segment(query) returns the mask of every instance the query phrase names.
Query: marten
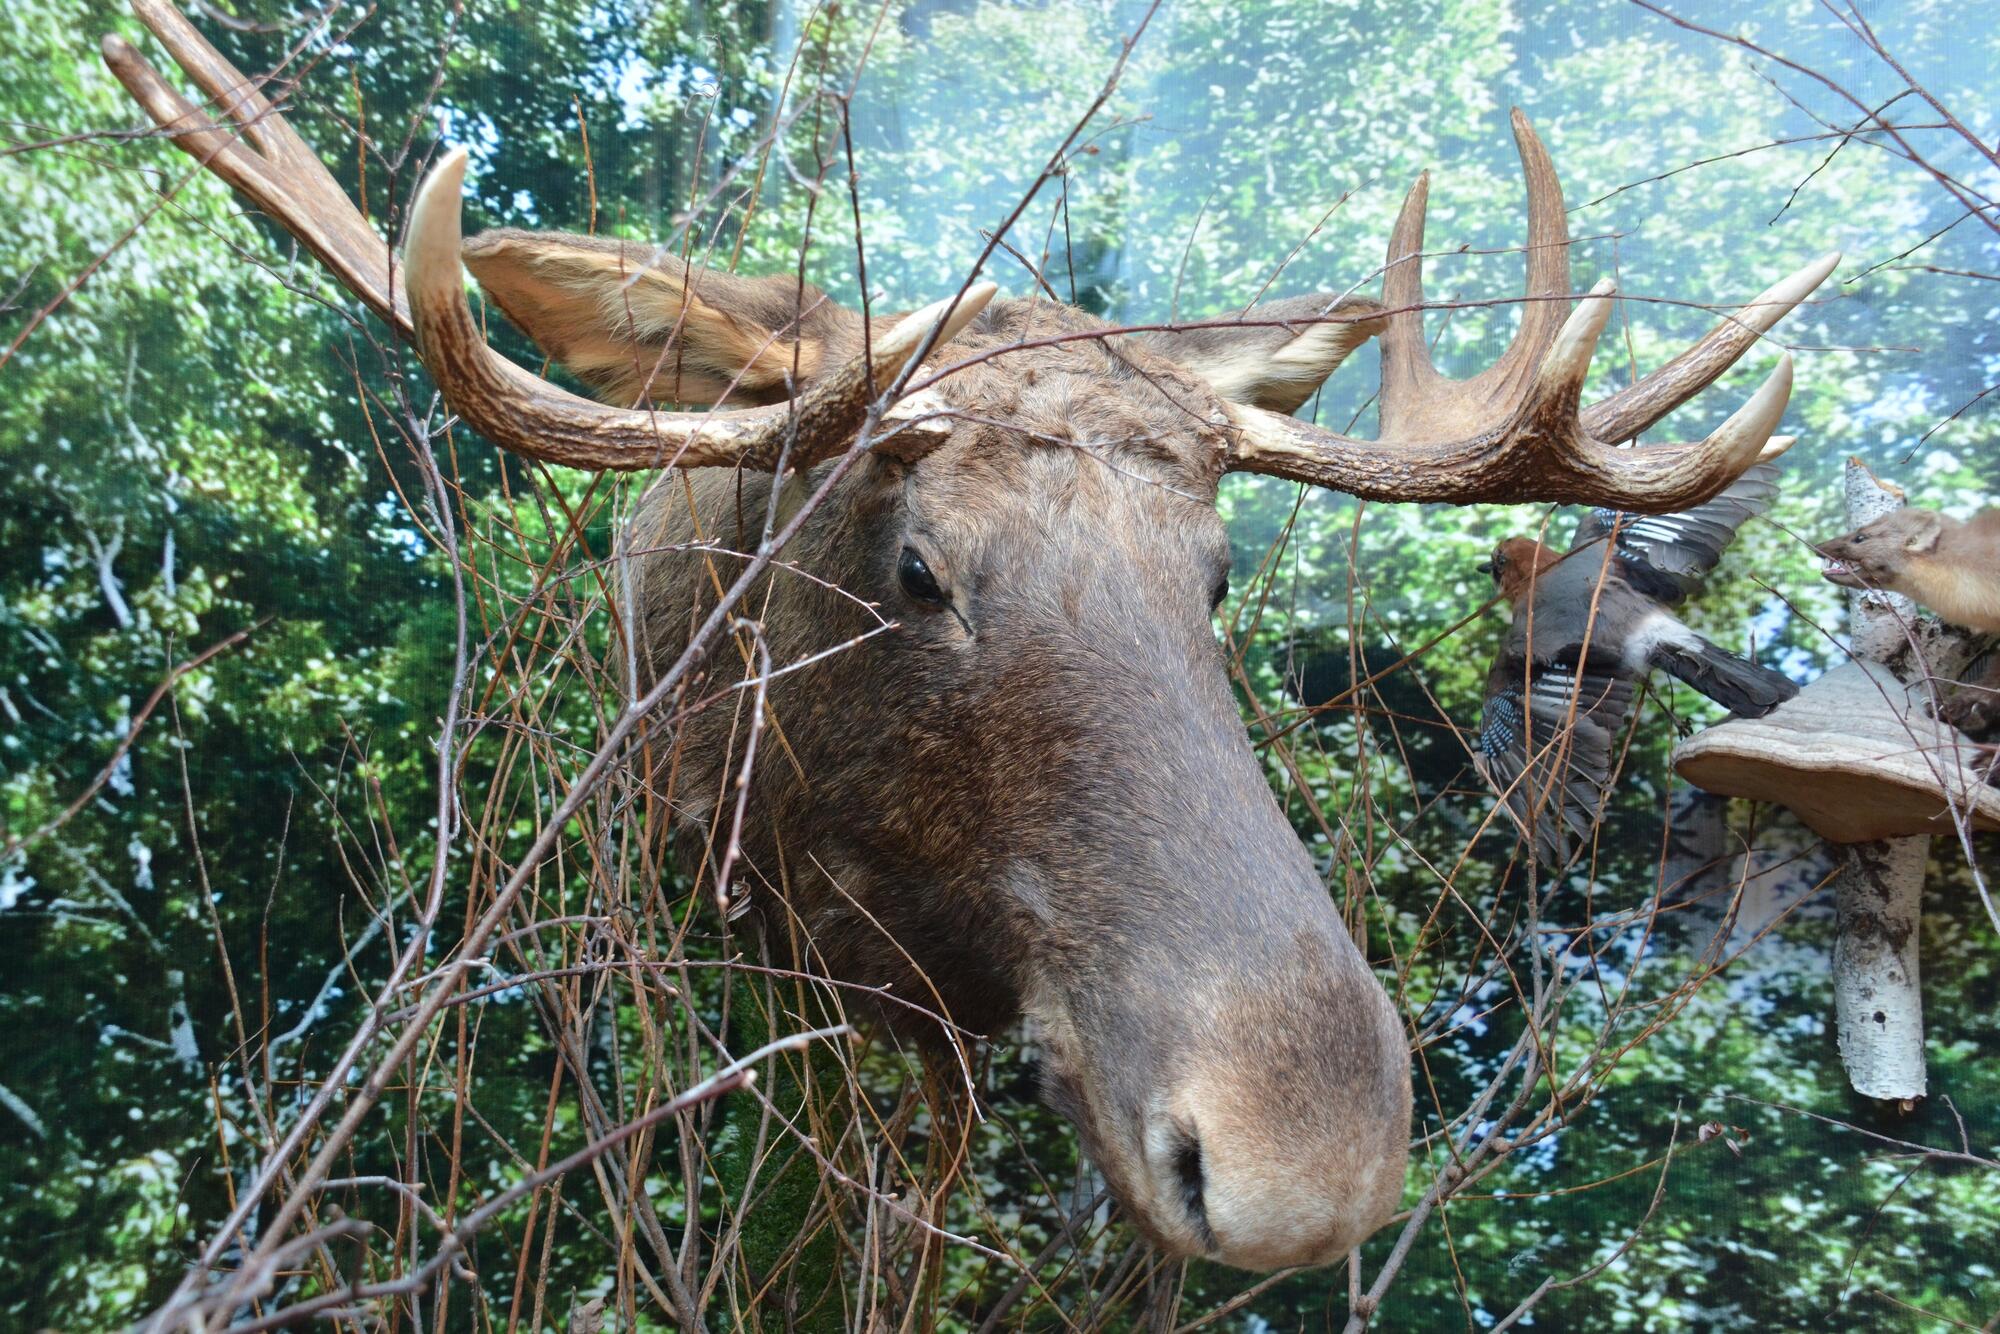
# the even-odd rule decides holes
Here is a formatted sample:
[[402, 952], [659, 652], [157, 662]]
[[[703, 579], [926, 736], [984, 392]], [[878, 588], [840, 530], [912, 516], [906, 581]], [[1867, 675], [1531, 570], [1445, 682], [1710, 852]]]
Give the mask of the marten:
[[[1815, 549], [1825, 561], [1822, 573], [1826, 580], [1848, 588], [1872, 588], [1906, 595], [1952, 624], [1990, 633], [2000, 633], [2000, 508], [1988, 509], [1963, 522], [1932, 510], [1906, 506]], [[1939, 717], [1961, 730], [1978, 736], [2000, 724], [2000, 654], [1993, 654], [1983, 670], [1967, 681], [1939, 711]]]

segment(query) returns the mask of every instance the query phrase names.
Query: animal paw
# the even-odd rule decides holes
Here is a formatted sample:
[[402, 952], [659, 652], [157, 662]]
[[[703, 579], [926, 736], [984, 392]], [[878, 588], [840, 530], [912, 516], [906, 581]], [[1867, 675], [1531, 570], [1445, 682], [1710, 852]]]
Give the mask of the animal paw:
[[1967, 735], [1978, 737], [2000, 724], [2000, 695], [1990, 690], [1965, 689], [1957, 692], [1937, 709], [1939, 719]]

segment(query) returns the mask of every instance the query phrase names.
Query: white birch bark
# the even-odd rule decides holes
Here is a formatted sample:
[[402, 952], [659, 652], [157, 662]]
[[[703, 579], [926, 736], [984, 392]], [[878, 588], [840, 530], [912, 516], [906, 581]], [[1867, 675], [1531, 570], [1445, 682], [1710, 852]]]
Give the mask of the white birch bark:
[[1926, 1095], [1927, 1082], [1920, 983], [1919, 912], [1930, 839], [1916, 837], [1850, 845], [1842, 849], [1845, 861], [1836, 879], [1837, 933], [1833, 961], [1838, 1047], [1852, 1087], [1863, 1096], [1909, 1105]]
[[[1916, 837], [1847, 846], [1835, 883], [1837, 920], [1833, 970], [1838, 1047], [1852, 1087], [1863, 1096], [1909, 1104], [1927, 1094], [1919, 959], [1920, 911], [1929, 838]], [[1912, 660], [1907, 628], [1915, 618], [1915, 605], [1900, 595], [1858, 590], [1850, 594], [1849, 630], [1854, 657], [1894, 667], [1907, 680], [1928, 666]], [[1847, 519], [1851, 528], [1873, 521], [1904, 503], [1903, 493], [1878, 481], [1858, 460], [1849, 459], [1846, 472]]]

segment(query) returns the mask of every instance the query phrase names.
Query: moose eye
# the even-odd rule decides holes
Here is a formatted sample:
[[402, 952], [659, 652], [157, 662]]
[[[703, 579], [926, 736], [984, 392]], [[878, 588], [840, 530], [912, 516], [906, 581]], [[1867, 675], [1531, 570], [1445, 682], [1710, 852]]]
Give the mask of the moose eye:
[[927, 564], [912, 546], [904, 546], [900, 552], [898, 564], [898, 577], [903, 590], [917, 602], [941, 606], [946, 603], [947, 597]]

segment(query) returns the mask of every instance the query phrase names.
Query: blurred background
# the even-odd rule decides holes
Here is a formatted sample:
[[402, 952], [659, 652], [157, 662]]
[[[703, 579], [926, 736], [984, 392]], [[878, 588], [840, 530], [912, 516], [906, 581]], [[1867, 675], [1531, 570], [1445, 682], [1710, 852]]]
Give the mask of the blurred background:
[[[1806, 680], [1840, 657], [1841, 604], [1804, 545], [1842, 530], [1841, 463], [1855, 455], [1920, 501], [1964, 516], [2000, 491], [2000, 169], [1944, 120], [1995, 146], [2000, 30], [1975, 5], [1930, 2], [1669, 4], [1683, 19], [1751, 40], [1783, 62], [1624, 0], [1176, 4], [894, 0], [882, 7], [480, 0], [318, 9], [271, 0], [201, 0], [191, 19], [245, 71], [301, 70], [288, 117], [374, 219], [393, 223], [435, 144], [473, 147], [469, 222], [645, 237], [749, 274], [803, 270], [842, 302], [905, 310], [957, 289], [994, 229], [1033, 190], [986, 274], [1017, 296], [1037, 285], [1119, 323], [1217, 317], [1266, 296], [1377, 287], [1390, 221], [1417, 173], [1431, 171], [1429, 296], [1475, 304], [1430, 315], [1441, 367], [1465, 375], [1497, 357], [1516, 323], [1525, 209], [1507, 112], [1522, 107], [1547, 143], [1567, 191], [1577, 289], [1612, 274], [1627, 297], [1595, 361], [1593, 394], [1658, 365], [1738, 302], [1828, 249], [1845, 257], [1813, 301], [1656, 436], [1694, 440], [1723, 420], [1788, 345], [1798, 363], [1780, 503], [1746, 532], [1688, 619], [1717, 641]], [[426, 533], [417, 472], [367, 407], [402, 354], [288, 241], [151, 133], [96, 55], [104, 31], [157, 50], [121, 8], [74, 0], [16, 0], [0, 24], [0, 874], [0, 1327], [110, 1328], [152, 1309], [223, 1215], [265, 1123], [294, 1113], [354, 1024], [399, 927], [376, 909], [428, 865], [437, 731], [455, 635], [450, 562]], [[1905, 1118], [1860, 1104], [1833, 1050], [1824, 852], [1774, 812], [1728, 812], [1764, 875], [1697, 894], [1661, 874], [1668, 822], [1690, 808], [1666, 761], [1677, 730], [1714, 720], [1708, 703], [1678, 687], [1648, 699], [1596, 864], [1556, 890], [1541, 930], [1576, 932], [1610, 914], [1548, 1039], [1558, 1072], [1573, 1041], [1587, 1070], [1517, 1151], [1423, 1226], [1375, 1328], [1490, 1328], [1546, 1280], [1604, 1268], [1543, 1298], [1522, 1322], [1558, 1329], [1991, 1328], [2000, 1314], [2000, 1172], [1909, 1155], [1859, 1132], [2000, 1157], [2000, 956], [1955, 844], [1937, 840], [1923, 938], [1932, 1098]], [[1220, 620], [1273, 781], [1424, 1041], [1415, 1136], [1460, 1117], [1519, 1031], [1470, 923], [1505, 911], [1521, 872], [1463, 745], [1504, 620], [1475, 566], [1497, 538], [1540, 526], [1540, 509], [1388, 507], [1244, 476], [1224, 488], [1238, 572]], [[1016, 1257], [1011, 1265], [946, 1244], [925, 1299], [883, 1297], [890, 1325], [1123, 1328], [1157, 1317], [1240, 1329], [1318, 1328], [1347, 1319], [1348, 1276], [1338, 1269], [1265, 1281], [1201, 1264], [1162, 1280], [1105, 1209], [1064, 1125], [1033, 1101], [1033, 1043], [996, 1034], [979, 1072], [981, 1106], [939, 1217]], [[481, 1001], [481, 1035], [440, 1034], [441, 1095], [417, 1075], [356, 1154], [355, 1174], [422, 1165], [438, 1208], [469, 1206], [583, 1140], [541, 1005], [519, 988]], [[482, 1239], [471, 1299], [425, 1313], [457, 1328], [563, 1326], [578, 1303], [631, 1288], [598, 1189], [582, 1181]], [[603, 552], [622, 494], [587, 477], [531, 472], [462, 432], [447, 464], [470, 536], [464, 566], [502, 602], [532, 585], [566, 533]], [[564, 760], [520, 769], [474, 746], [464, 781], [514, 785], [479, 825], [496, 859], [523, 846]], [[921, 1142], [933, 1112], [911, 1059], [877, 1039], [848, 1071], [848, 1090]], [[754, 1260], [713, 1323], [854, 1328], [859, 1307], [758, 1307]], [[1354, 356], [1302, 416], [1372, 431], [1373, 346]], [[591, 1067], [622, 1099], [638, 999], [609, 1002]], [[689, 956], [729, 958], [744, 946], [680, 885]], [[590, 739], [590, 692], [550, 677], [546, 724]], [[545, 887], [544, 916], [589, 901], [589, 874], [567, 866]], [[1137, 31], [1118, 85], [1043, 178]], [[776, 1191], [761, 1206], [797, 1232], [811, 1209]], [[1421, 1148], [1412, 1159], [1412, 1201], [1441, 1167]], [[177, 666], [244, 629], [250, 636], [192, 670]], [[536, 676], [496, 651], [492, 683]], [[611, 1308], [654, 1328], [642, 1295]]]

